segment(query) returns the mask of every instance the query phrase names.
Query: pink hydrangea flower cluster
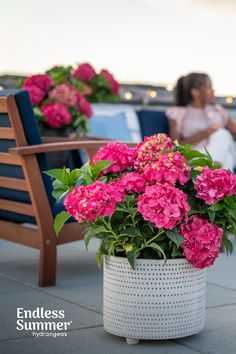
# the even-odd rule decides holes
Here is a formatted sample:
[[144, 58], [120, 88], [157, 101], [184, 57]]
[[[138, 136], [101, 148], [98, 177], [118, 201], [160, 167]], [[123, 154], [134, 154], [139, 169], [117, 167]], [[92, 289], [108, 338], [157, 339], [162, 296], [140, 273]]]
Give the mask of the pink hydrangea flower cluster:
[[72, 120], [72, 117], [66, 106], [64, 105], [65, 104], [52, 102], [53, 103], [48, 103], [42, 106], [41, 110], [45, 117], [45, 123], [49, 126], [53, 128], [59, 128], [59, 127], [71, 124]]
[[143, 176], [147, 182], [147, 183], [151, 185], [157, 182], [163, 183], [166, 182], [173, 184], [177, 181], [182, 185], [186, 183], [190, 178], [190, 172], [191, 168], [187, 164], [186, 159], [178, 152], [173, 152], [169, 153], [164, 153], [158, 156], [157, 156], [156, 160], [146, 165], [143, 170]]
[[135, 147], [134, 152], [134, 168], [139, 171], [142, 171], [146, 164], [147, 164], [155, 160], [160, 152], [164, 150], [172, 150], [173, 145], [172, 144], [172, 140], [165, 134], [156, 134], [149, 137], [145, 137], [143, 142], [140, 143]]
[[81, 79], [83, 81], [87, 82], [91, 80], [96, 74], [96, 73], [93, 67], [88, 63], [84, 63], [80, 65], [79, 65], [77, 69], [74, 71], [73, 76], [73, 77]]
[[219, 253], [220, 246], [223, 233], [223, 230], [216, 225], [210, 224], [208, 220], [202, 218], [197, 216], [192, 216], [183, 222], [180, 228], [180, 232], [184, 237], [184, 241], [181, 246], [183, 250], [183, 254], [186, 258], [194, 267], [202, 269], [209, 266], [213, 264]]
[[41, 103], [45, 96], [46, 92], [50, 89], [52, 85], [52, 81], [50, 77], [48, 75], [44, 74], [41, 74], [37, 75], [33, 75], [27, 78], [24, 83], [23, 88], [27, 90], [28, 90], [32, 104], [37, 105]]
[[92, 185], [86, 186], [75, 187], [71, 193], [67, 195], [64, 201], [64, 205], [68, 213], [74, 217], [79, 223], [84, 222], [90, 222], [95, 220], [101, 216], [108, 216], [114, 213], [115, 208], [117, 203], [116, 195], [108, 185], [99, 181], [95, 181]]
[[231, 172], [221, 168], [216, 170], [212, 170], [208, 167], [204, 167], [200, 176], [197, 177], [195, 181], [194, 186], [197, 192], [196, 196], [201, 199], [205, 201], [206, 204], [211, 205], [219, 201], [225, 197], [231, 195], [236, 194], [236, 175], [231, 173]]
[[93, 114], [93, 112], [90, 103], [86, 100], [82, 94], [78, 93], [77, 92], [78, 107], [78, 111], [83, 114], [87, 116], [89, 119]]
[[54, 89], [49, 92], [49, 98], [53, 99], [58, 102], [70, 106], [74, 106], [77, 102], [77, 92], [72, 85], [68, 84], [59, 84], [61, 85], [57, 85]]
[[104, 170], [103, 169], [102, 174], [105, 174], [109, 172], [117, 173], [127, 169], [133, 166], [133, 150], [129, 148], [126, 144], [119, 142], [113, 142], [99, 149], [97, 153], [95, 155], [92, 160], [93, 165], [97, 162], [101, 160], [106, 160], [112, 162], [113, 162], [113, 164]]
[[45, 91], [36, 86], [26, 86], [28, 87], [23, 87], [28, 91], [32, 104], [36, 106], [41, 103], [45, 96]]
[[111, 86], [111, 90], [114, 95], [119, 93], [119, 89], [120, 89], [119, 83], [115, 80], [112, 74], [107, 70], [103, 69], [101, 72], [101, 73], [105, 79]]
[[139, 195], [138, 200], [138, 210], [142, 215], [144, 219], [154, 223], [157, 228], [163, 227], [167, 229], [173, 229], [177, 224], [181, 222], [182, 218], [186, 215], [190, 208], [189, 204], [187, 202], [187, 195], [179, 189], [172, 186], [168, 184], [162, 184], [158, 183], [154, 185], [146, 187], [144, 194]]
[[145, 188], [145, 180], [140, 174], [133, 172], [129, 172], [122, 176], [121, 180], [120, 181], [121, 189], [122, 187], [124, 192], [128, 192], [131, 191], [136, 193], [140, 193], [144, 192]]

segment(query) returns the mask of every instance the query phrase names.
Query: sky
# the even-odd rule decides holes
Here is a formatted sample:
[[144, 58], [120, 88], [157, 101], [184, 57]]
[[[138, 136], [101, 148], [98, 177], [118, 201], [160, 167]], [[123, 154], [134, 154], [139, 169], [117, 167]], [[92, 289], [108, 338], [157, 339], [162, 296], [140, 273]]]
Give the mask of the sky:
[[98, 70], [105, 68], [112, 72], [119, 81], [132, 83], [165, 84], [174, 84], [178, 77], [192, 71], [206, 72], [211, 76], [216, 93], [220, 95], [236, 95], [236, 23], [235, 19], [236, 9], [236, 0], [55, 0], [0, 0], [0, 26], [1, 40], [0, 73], [15, 73], [32, 74], [41, 73], [50, 67], [60, 64], [65, 65], [88, 62]]

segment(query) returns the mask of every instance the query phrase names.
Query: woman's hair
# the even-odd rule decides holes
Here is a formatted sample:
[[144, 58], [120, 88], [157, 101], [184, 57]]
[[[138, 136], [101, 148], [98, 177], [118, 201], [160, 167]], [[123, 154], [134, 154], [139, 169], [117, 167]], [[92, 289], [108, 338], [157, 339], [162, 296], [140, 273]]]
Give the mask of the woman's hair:
[[193, 98], [191, 92], [193, 88], [197, 89], [201, 89], [204, 85], [206, 81], [209, 77], [207, 74], [203, 73], [191, 73], [187, 75], [180, 77], [177, 82], [174, 90], [174, 94], [175, 104], [178, 106], [186, 106], [191, 102]]

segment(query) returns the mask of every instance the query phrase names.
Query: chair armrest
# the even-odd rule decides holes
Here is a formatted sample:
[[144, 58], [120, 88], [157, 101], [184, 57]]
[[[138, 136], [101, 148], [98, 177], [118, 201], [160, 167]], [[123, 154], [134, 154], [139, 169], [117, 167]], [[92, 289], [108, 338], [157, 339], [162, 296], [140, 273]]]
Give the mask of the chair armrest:
[[[38, 154], [43, 153], [47, 153], [61, 151], [73, 150], [84, 149], [88, 151], [93, 151], [97, 150], [101, 147], [112, 142], [107, 140], [99, 141], [92, 141], [88, 140], [86, 141], [79, 141], [47, 143], [43, 144], [24, 146], [26, 147], [18, 147], [9, 149], [10, 154], [14, 155], [23, 156]], [[131, 147], [135, 147], [137, 143], [132, 143], [128, 142], [127, 145]]]

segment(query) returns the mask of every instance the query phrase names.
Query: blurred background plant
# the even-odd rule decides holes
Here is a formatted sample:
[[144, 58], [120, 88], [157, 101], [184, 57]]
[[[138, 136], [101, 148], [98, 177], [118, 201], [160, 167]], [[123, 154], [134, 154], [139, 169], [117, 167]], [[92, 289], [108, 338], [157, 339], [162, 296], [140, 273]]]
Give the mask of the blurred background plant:
[[120, 102], [119, 88], [119, 84], [108, 70], [104, 69], [97, 73], [93, 67], [88, 63], [82, 63], [75, 67], [69, 66], [55, 66], [46, 71], [44, 74], [32, 75], [25, 79], [20, 81], [18, 87], [28, 90], [31, 100], [36, 118], [37, 118], [41, 129], [47, 128], [63, 132], [75, 132], [77, 136], [83, 136], [90, 131], [89, 119], [93, 113], [91, 103], [110, 102]]

